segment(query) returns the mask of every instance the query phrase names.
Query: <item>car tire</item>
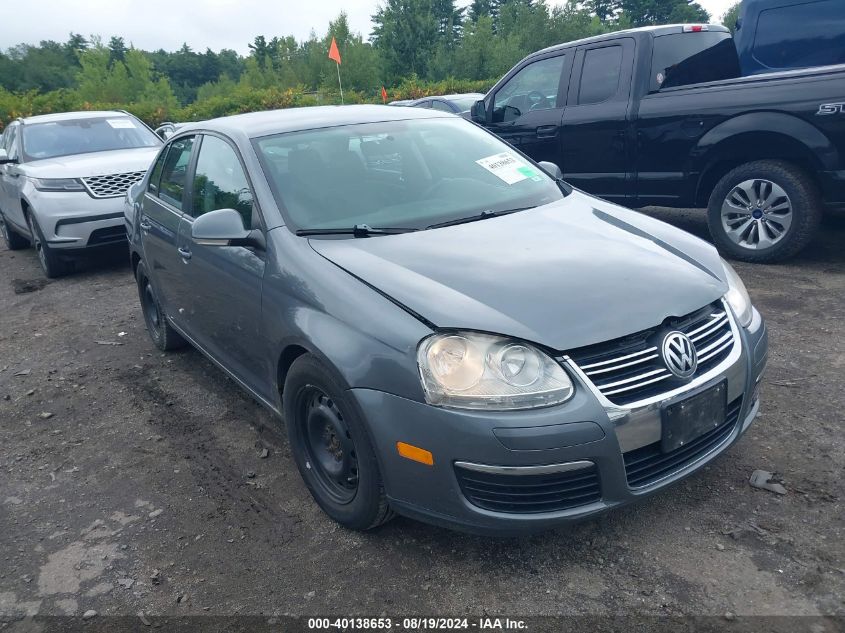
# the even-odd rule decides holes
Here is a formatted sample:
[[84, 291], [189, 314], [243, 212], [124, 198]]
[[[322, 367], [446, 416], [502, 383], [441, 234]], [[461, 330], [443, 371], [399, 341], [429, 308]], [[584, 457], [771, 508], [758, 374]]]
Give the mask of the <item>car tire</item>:
[[713, 241], [721, 252], [735, 259], [756, 263], [773, 263], [785, 260], [795, 255], [808, 245], [817, 231], [823, 212], [818, 190], [811, 178], [804, 170], [788, 162], [775, 160], [762, 160], [744, 164], [732, 170], [718, 182], [710, 197], [708, 209], [708, 224]]
[[26, 238], [20, 235], [12, 229], [6, 221], [2, 213], [0, 213], [0, 235], [2, 235], [4, 243], [9, 250], [22, 250], [31, 246], [31, 242]]
[[318, 505], [333, 519], [349, 529], [362, 531], [375, 528], [394, 517], [387, 500], [376, 456], [367, 429], [347, 391], [332, 374], [312, 354], [305, 354], [296, 359], [288, 371], [284, 386], [284, 414], [292, 453], [302, 478]]
[[32, 237], [32, 244], [36, 251], [42, 269], [46, 277], [51, 279], [63, 276], [69, 273], [71, 268], [69, 263], [58, 254], [55, 249], [52, 249], [47, 242], [33, 213], [29, 212], [26, 216]]
[[170, 351], [186, 346], [186, 341], [168, 322], [166, 314], [162, 308], [148, 276], [143, 262], [139, 262], [136, 268], [136, 280], [142, 310], [146, 327], [152, 341], [161, 351]]

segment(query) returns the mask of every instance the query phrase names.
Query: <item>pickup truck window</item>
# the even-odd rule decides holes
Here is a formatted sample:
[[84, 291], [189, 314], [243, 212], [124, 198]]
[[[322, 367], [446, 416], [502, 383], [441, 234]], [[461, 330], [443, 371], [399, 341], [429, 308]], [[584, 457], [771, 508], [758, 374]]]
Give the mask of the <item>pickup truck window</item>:
[[754, 42], [753, 56], [762, 64], [772, 69], [796, 68], [845, 63], [845, 14], [845, 3], [841, 0], [824, 0], [818, 2], [797, 4], [764, 10], [759, 14]]
[[493, 122], [501, 122], [514, 120], [530, 111], [558, 108], [557, 101], [565, 55], [561, 55], [529, 64], [516, 73], [495, 95], [493, 109]]
[[685, 32], [654, 37], [650, 91], [656, 91], [660, 89], [740, 77], [738, 56], [730, 33], [713, 31]]
[[586, 50], [579, 89], [578, 104], [595, 104], [605, 101], [616, 94], [622, 67], [623, 49], [621, 45], [604, 47]]

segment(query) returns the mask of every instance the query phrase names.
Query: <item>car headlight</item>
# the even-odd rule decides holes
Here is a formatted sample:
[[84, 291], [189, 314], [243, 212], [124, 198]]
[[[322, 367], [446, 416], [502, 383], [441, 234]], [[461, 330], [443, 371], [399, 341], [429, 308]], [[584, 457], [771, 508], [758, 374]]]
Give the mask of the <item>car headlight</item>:
[[497, 336], [465, 332], [434, 334], [422, 341], [418, 349], [418, 363], [427, 402], [431, 404], [470, 409], [501, 410], [525, 409], [559, 404], [569, 399], [574, 393], [573, 383], [562, 367], [546, 354], [525, 343]]
[[724, 297], [732, 309], [742, 327], [746, 327], [752, 322], [752, 304], [747, 291], [742, 281], [734, 269], [724, 259], [722, 260], [729, 288]]
[[66, 192], [73, 191], [84, 191], [84, 186], [79, 180], [71, 178], [50, 179], [34, 178], [32, 180], [36, 189], [40, 191]]

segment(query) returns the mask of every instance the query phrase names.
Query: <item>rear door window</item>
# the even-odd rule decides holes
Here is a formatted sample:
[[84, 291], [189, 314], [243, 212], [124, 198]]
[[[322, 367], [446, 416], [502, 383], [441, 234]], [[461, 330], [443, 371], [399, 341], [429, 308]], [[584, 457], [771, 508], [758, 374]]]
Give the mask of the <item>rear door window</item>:
[[845, 0], [822, 0], [814, 2], [796, 4], [761, 11], [758, 18], [753, 49], [754, 58], [768, 68], [775, 69], [798, 68], [845, 63]]
[[622, 66], [623, 54], [623, 47], [618, 45], [589, 49], [585, 53], [581, 78], [578, 103], [582, 105], [599, 103], [607, 100], [616, 94], [619, 84]]
[[194, 136], [179, 139], [172, 142], [163, 165], [158, 193], [159, 198], [180, 210], [184, 210], [183, 206], [185, 199], [187, 173], [192, 153], [194, 142]]

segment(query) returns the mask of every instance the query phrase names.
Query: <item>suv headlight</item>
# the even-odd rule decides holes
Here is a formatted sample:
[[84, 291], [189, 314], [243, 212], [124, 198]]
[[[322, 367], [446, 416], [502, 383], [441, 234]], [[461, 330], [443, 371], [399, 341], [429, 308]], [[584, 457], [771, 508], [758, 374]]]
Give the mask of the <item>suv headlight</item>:
[[742, 281], [736, 272], [729, 263], [722, 259], [722, 262], [725, 272], [729, 289], [724, 297], [732, 309], [742, 327], [746, 327], [752, 322], [752, 304], [747, 291]]
[[36, 189], [40, 191], [65, 192], [74, 191], [84, 191], [84, 186], [79, 180], [71, 178], [49, 179], [45, 179], [33, 178], [32, 180]]
[[433, 335], [422, 341], [418, 349], [418, 363], [427, 402], [431, 404], [469, 409], [502, 410], [525, 409], [559, 404], [569, 399], [574, 393], [573, 383], [562, 367], [546, 354], [525, 343], [502, 337], [468, 332], [454, 332]]

